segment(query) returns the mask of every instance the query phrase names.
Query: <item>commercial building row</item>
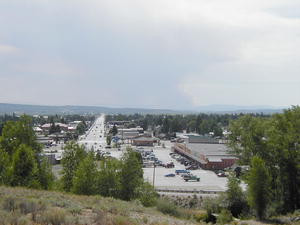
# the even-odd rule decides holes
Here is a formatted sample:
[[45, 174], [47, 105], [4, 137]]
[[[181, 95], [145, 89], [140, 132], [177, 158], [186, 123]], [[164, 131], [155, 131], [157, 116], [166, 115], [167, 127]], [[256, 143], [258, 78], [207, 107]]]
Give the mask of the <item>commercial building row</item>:
[[222, 170], [226, 168], [231, 167], [235, 164], [238, 158], [231, 154], [230, 154], [229, 150], [227, 146], [223, 144], [217, 144], [197, 143], [175, 143], [172, 148], [173, 152], [183, 155], [188, 158], [192, 160], [200, 166], [201, 168], [211, 170]]

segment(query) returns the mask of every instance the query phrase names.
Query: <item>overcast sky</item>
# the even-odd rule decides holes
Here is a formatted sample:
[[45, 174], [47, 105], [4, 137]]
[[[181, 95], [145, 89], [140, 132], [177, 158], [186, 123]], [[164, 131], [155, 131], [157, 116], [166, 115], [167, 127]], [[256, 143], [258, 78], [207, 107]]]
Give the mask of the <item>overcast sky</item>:
[[183, 109], [192, 109], [202, 105], [220, 104], [289, 106], [299, 104], [300, 100], [300, 0], [136, 0], [0, 0], [0, 102], [54, 105], [91, 105]]

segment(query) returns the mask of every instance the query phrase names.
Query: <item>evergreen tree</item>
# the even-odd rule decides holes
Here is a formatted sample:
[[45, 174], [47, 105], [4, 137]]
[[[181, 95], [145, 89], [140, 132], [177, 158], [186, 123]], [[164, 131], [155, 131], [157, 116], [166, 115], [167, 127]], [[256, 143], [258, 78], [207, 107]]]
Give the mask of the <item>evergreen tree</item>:
[[111, 145], [111, 136], [109, 134], [106, 138], [106, 141], [107, 145]]
[[248, 191], [248, 201], [251, 208], [255, 210], [256, 215], [258, 219], [262, 219], [264, 218], [268, 203], [269, 203], [270, 199], [270, 195], [271, 191], [270, 186], [270, 177], [264, 162], [260, 157], [256, 156], [254, 156], [251, 161], [251, 167], [247, 181], [249, 190]]
[[37, 182], [36, 178], [37, 172], [37, 165], [34, 157], [34, 153], [31, 147], [21, 144], [18, 148], [16, 152], [14, 153], [12, 163], [12, 185], [15, 186], [19, 186], [36, 187], [36, 182]]
[[226, 192], [225, 193], [226, 208], [228, 208], [233, 216], [236, 217], [238, 217], [242, 212], [248, 208], [245, 194], [240, 186], [239, 180], [234, 177], [230, 176], [228, 180], [228, 188]]
[[10, 180], [10, 176], [9, 172], [10, 166], [10, 162], [8, 153], [1, 149], [0, 150], [0, 185], [5, 184], [5, 185], [9, 184]]
[[114, 125], [111, 131], [112, 136], [113, 136], [117, 135], [118, 131], [117, 127], [115, 126], [117, 125]]

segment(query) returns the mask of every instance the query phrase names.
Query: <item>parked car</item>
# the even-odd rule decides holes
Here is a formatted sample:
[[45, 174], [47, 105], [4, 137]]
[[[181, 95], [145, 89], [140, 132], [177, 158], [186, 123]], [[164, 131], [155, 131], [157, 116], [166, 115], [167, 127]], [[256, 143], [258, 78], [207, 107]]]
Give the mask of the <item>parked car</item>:
[[156, 160], [155, 163], [156, 166], [163, 166], [163, 165], [162, 161], [158, 160]]
[[175, 172], [177, 175], [182, 174], [186, 174], [191, 173], [187, 170], [175, 170]]
[[162, 165], [166, 168], [174, 168], [174, 163], [172, 162], [170, 162]]
[[216, 176], [221, 177], [226, 177], [225, 171], [224, 173], [223, 171], [216, 174], [218, 175]]
[[187, 170], [194, 170], [198, 169], [198, 166], [196, 165], [189, 165], [191, 166], [187, 166], [186, 169]]
[[175, 174], [173, 173], [169, 173], [171, 174], [166, 174], [165, 177], [175, 177]]
[[192, 175], [187, 175], [183, 177], [185, 178], [183, 179], [187, 182], [190, 181], [195, 181], [199, 182], [200, 180], [200, 178], [196, 176]]

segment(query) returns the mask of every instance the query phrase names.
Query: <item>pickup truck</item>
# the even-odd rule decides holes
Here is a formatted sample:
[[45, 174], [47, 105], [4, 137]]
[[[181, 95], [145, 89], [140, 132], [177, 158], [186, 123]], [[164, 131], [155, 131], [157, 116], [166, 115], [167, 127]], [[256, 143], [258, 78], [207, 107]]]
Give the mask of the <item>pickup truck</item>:
[[200, 178], [196, 176], [192, 175], [192, 176], [185, 175], [187, 176], [184, 176], [184, 180], [187, 182], [188, 181], [195, 181], [199, 182], [200, 180]]

